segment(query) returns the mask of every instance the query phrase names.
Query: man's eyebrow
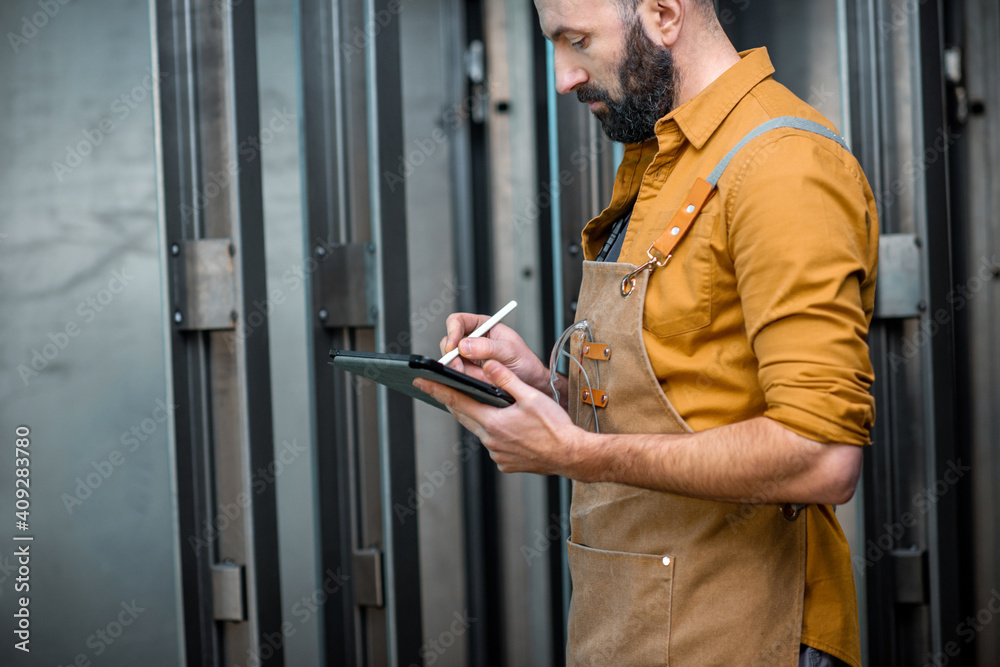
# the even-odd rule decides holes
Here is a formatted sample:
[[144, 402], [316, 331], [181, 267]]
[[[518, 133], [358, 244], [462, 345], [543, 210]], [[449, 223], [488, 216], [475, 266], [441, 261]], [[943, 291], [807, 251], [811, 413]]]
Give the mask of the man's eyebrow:
[[554, 42], [562, 35], [567, 32], [571, 32], [573, 30], [568, 27], [563, 25], [559, 25], [553, 30], [551, 34], [545, 34], [543, 30], [543, 34], [549, 41]]

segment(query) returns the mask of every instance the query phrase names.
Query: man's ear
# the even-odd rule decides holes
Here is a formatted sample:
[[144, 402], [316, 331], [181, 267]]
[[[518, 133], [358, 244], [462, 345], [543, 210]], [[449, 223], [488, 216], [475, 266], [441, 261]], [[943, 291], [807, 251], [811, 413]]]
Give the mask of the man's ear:
[[652, 39], [666, 48], [672, 48], [678, 39], [687, 14], [692, 9], [690, 6], [694, 0], [642, 0], [638, 8], [639, 13], [647, 32]]

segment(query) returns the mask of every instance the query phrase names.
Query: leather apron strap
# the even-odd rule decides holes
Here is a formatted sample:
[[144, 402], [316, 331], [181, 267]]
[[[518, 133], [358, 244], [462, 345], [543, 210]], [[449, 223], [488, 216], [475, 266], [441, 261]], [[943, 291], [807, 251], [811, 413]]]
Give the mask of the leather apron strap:
[[706, 179], [697, 178], [684, 202], [674, 215], [670, 223], [647, 251], [649, 261], [639, 267], [622, 281], [621, 292], [623, 296], [628, 296], [634, 288], [636, 275], [640, 272], [664, 266], [670, 259], [675, 249], [687, 233], [704, 206], [712, 196], [725, 170], [736, 155], [750, 142], [769, 131], [782, 128], [797, 129], [813, 133], [828, 138], [842, 146], [845, 150], [849, 150], [845, 140], [841, 136], [819, 123], [811, 120], [794, 117], [778, 117], [763, 123], [749, 133], [719, 162]]

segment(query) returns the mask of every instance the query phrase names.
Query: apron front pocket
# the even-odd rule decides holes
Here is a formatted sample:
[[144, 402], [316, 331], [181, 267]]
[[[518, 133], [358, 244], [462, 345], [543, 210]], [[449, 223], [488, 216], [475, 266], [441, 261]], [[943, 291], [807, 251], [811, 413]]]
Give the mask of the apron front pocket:
[[568, 542], [568, 560], [572, 582], [572, 593], [568, 632], [567, 665], [586, 666], [628, 665], [632, 667], [661, 666], [669, 664], [670, 615], [673, 583], [674, 557], [664, 555], [649, 555], [600, 550]]

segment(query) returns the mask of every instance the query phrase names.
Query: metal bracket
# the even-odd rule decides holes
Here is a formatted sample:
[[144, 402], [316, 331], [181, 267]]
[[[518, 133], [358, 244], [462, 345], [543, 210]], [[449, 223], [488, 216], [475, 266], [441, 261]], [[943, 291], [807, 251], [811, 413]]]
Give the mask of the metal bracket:
[[354, 551], [352, 564], [353, 570], [354, 590], [357, 606], [380, 608], [384, 606], [382, 575], [382, 553], [373, 547]]
[[202, 239], [182, 241], [171, 245], [171, 256], [178, 264], [172, 266], [174, 271], [176, 291], [176, 303], [172, 317], [175, 327], [184, 330], [208, 330], [233, 329], [237, 318], [235, 280], [233, 260], [235, 249], [230, 239]]
[[904, 604], [924, 604], [928, 602], [927, 589], [927, 549], [912, 548], [907, 550], [894, 550], [890, 552], [893, 560], [895, 577], [895, 601]]
[[375, 327], [378, 314], [376, 291], [377, 279], [374, 243], [352, 243], [317, 247], [316, 253], [319, 257], [318, 272], [322, 305], [318, 315], [326, 328]]
[[212, 565], [212, 579], [214, 618], [218, 620], [239, 622], [247, 620], [245, 588], [245, 567], [228, 561], [223, 563]]
[[920, 279], [920, 243], [915, 234], [884, 234], [880, 236], [878, 273], [875, 297], [875, 317], [884, 319], [893, 318], [910, 318], [919, 316], [920, 309], [927, 307], [922, 298]]

